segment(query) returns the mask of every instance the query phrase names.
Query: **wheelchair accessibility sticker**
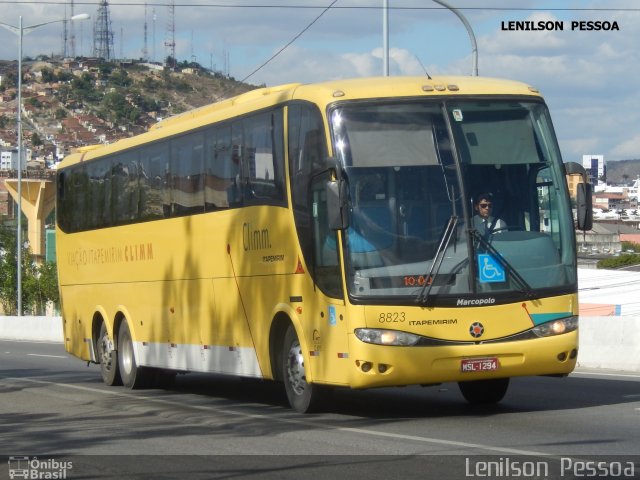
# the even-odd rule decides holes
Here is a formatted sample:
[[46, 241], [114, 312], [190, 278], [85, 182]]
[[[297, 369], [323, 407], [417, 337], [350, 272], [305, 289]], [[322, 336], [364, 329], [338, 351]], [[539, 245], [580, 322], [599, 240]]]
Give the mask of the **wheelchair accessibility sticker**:
[[506, 279], [505, 271], [502, 265], [492, 256], [488, 254], [478, 254], [478, 265], [479, 279], [481, 283], [504, 282]]

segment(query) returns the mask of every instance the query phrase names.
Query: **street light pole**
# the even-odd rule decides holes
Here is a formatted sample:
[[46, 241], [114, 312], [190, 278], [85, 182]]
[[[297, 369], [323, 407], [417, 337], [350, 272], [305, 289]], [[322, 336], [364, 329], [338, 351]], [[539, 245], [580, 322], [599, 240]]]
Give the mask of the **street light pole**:
[[[22, 106], [22, 86], [23, 36], [36, 28], [53, 23], [66, 22], [66, 19], [55, 20], [23, 27], [23, 23], [22, 16], [20, 16], [18, 27], [0, 22], [0, 25], [18, 36], [19, 40], [18, 55], [18, 93], [17, 104], [18, 152], [18, 185], [17, 189], [18, 201], [17, 228], [17, 315], [22, 317], [22, 217], [22, 165], [23, 157], [22, 124], [21, 114]], [[72, 16], [70, 20], [85, 20], [91, 17], [85, 13]]]
[[388, 0], [383, 0], [383, 73], [384, 77], [389, 76], [389, 22], [388, 11], [389, 9]]
[[22, 316], [22, 221], [22, 162], [23, 152], [21, 112], [22, 106], [22, 62], [23, 56], [22, 52], [23, 40], [23, 31], [22, 15], [19, 18], [19, 38], [18, 61], [18, 103], [17, 107], [18, 111], [17, 115], [18, 139], [18, 190], [17, 235], [17, 313], [19, 317]]
[[439, 4], [443, 6], [451, 11], [461, 20], [467, 31], [470, 39], [472, 50], [472, 76], [478, 76], [478, 57], [477, 44], [475, 36], [472, 28], [470, 24], [467, 20], [465, 16], [457, 9], [442, 0], [433, 0], [434, 2]]

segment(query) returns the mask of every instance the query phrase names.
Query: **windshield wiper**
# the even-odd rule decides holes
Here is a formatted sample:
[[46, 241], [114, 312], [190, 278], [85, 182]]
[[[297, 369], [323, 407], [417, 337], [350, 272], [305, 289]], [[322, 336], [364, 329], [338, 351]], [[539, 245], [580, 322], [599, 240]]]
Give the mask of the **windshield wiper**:
[[452, 214], [444, 230], [434, 257], [432, 261], [430, 270], [425, 276], [425, 282], [416, 298], [416, 303], [425, 303], [428, 299], [436, 277], [441, 267], [445, 254], [454, 232], [458, 221], [458, 216]]
[[488, 240], [475, 229], [470, 230], [472, 236], [497, 260], [506, 270], [520, 288], [522, 293], [525, 293], [527, 298], [536, 298], [533, 289], [519, 273], [515, 269], [498, 251]]

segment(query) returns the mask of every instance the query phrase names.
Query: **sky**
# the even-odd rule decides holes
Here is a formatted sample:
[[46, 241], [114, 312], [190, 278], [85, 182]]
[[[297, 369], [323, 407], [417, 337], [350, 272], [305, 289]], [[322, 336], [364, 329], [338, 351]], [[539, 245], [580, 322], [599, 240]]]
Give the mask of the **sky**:
[[[446, 0], [447, 4], [458, 9], [470, 23], [477, 41], [479, 75], [519, 80], [539, 88], [549, 106], [564, 160], [581, 162], [583, 155], [604, 155], [606, 160], [640, 159], [640, 0]], [[307, 83], [332, 79], [383, 75], [383, 0], [175, 0], [174, 18], [176, 59], [195, 61], [256, 85], [274, 85], [296, 82]], [[472, 75], [472, 52], [470, 39], [462, 22], [453, 12], [431, 0], [388, 0], [390, 75], [460, 75]], [[109, 8], [116, 57], [139, 58], [143, 56], [146, 18], [148, 56], [160, 62], [169, 54], [164, 44], [170, 37], [170, 0], [147, 0], [146, 13], [144, 0], [109, 0]], [[21, 15], [24, 27], [71, 16], [70, 0], [0, 1], [0, 22], [17, 26]], [[37, 28], [23, 38], [23, 55], [60, 54], [63, 50], [62, 22]], [[73, 23], [76, 55], [92, 55], [94, 22], [98, 11], [98, 0], [75, 0], [74, 14], [89, 13], [92, 19]], [[15, 60], [18, 54], [18, 37], [0, 28], [0, 59]], [[509, 22], [532, 22], [537, 26], [540, 21], [561, 21], [564, 29], [525, 31], [508, 29]], [[570, 23], [582, 21], [616, 23], [618, 30], [573, 30]], [[68, 39], [67, 52], [72, 50]]]

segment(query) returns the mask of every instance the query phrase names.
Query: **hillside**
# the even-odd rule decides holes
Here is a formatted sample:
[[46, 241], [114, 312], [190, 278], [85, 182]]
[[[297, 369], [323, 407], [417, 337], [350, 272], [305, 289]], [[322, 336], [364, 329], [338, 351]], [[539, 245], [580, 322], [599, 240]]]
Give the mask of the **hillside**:
[[606, 170], [607, 182], [613, 184], [626, 184], [633, 181], [640, 176], [640, 159], [634, 159], [630, 160], [623, 160], [606, 162]]
[[[156, 65], [137, 63], [104, 63], [95, 59], [57, 60], [40, 58], [23, 62], [23, 129], [25, 146], [33, 151], [33, 159], [42, 165], [52, 163], [75, 147], [98, 143], [109, 143], [121, 138], [141, 133], [160, 119], [246, 92], [257, 87], [228, 78], [217, 72], [211, 72], [195, 64], [182, 64], [178, 69], [168, 70]], [[0, 140], [6, 148], [16, 144], [17, 62], [0, 62], [0, 96]]]

